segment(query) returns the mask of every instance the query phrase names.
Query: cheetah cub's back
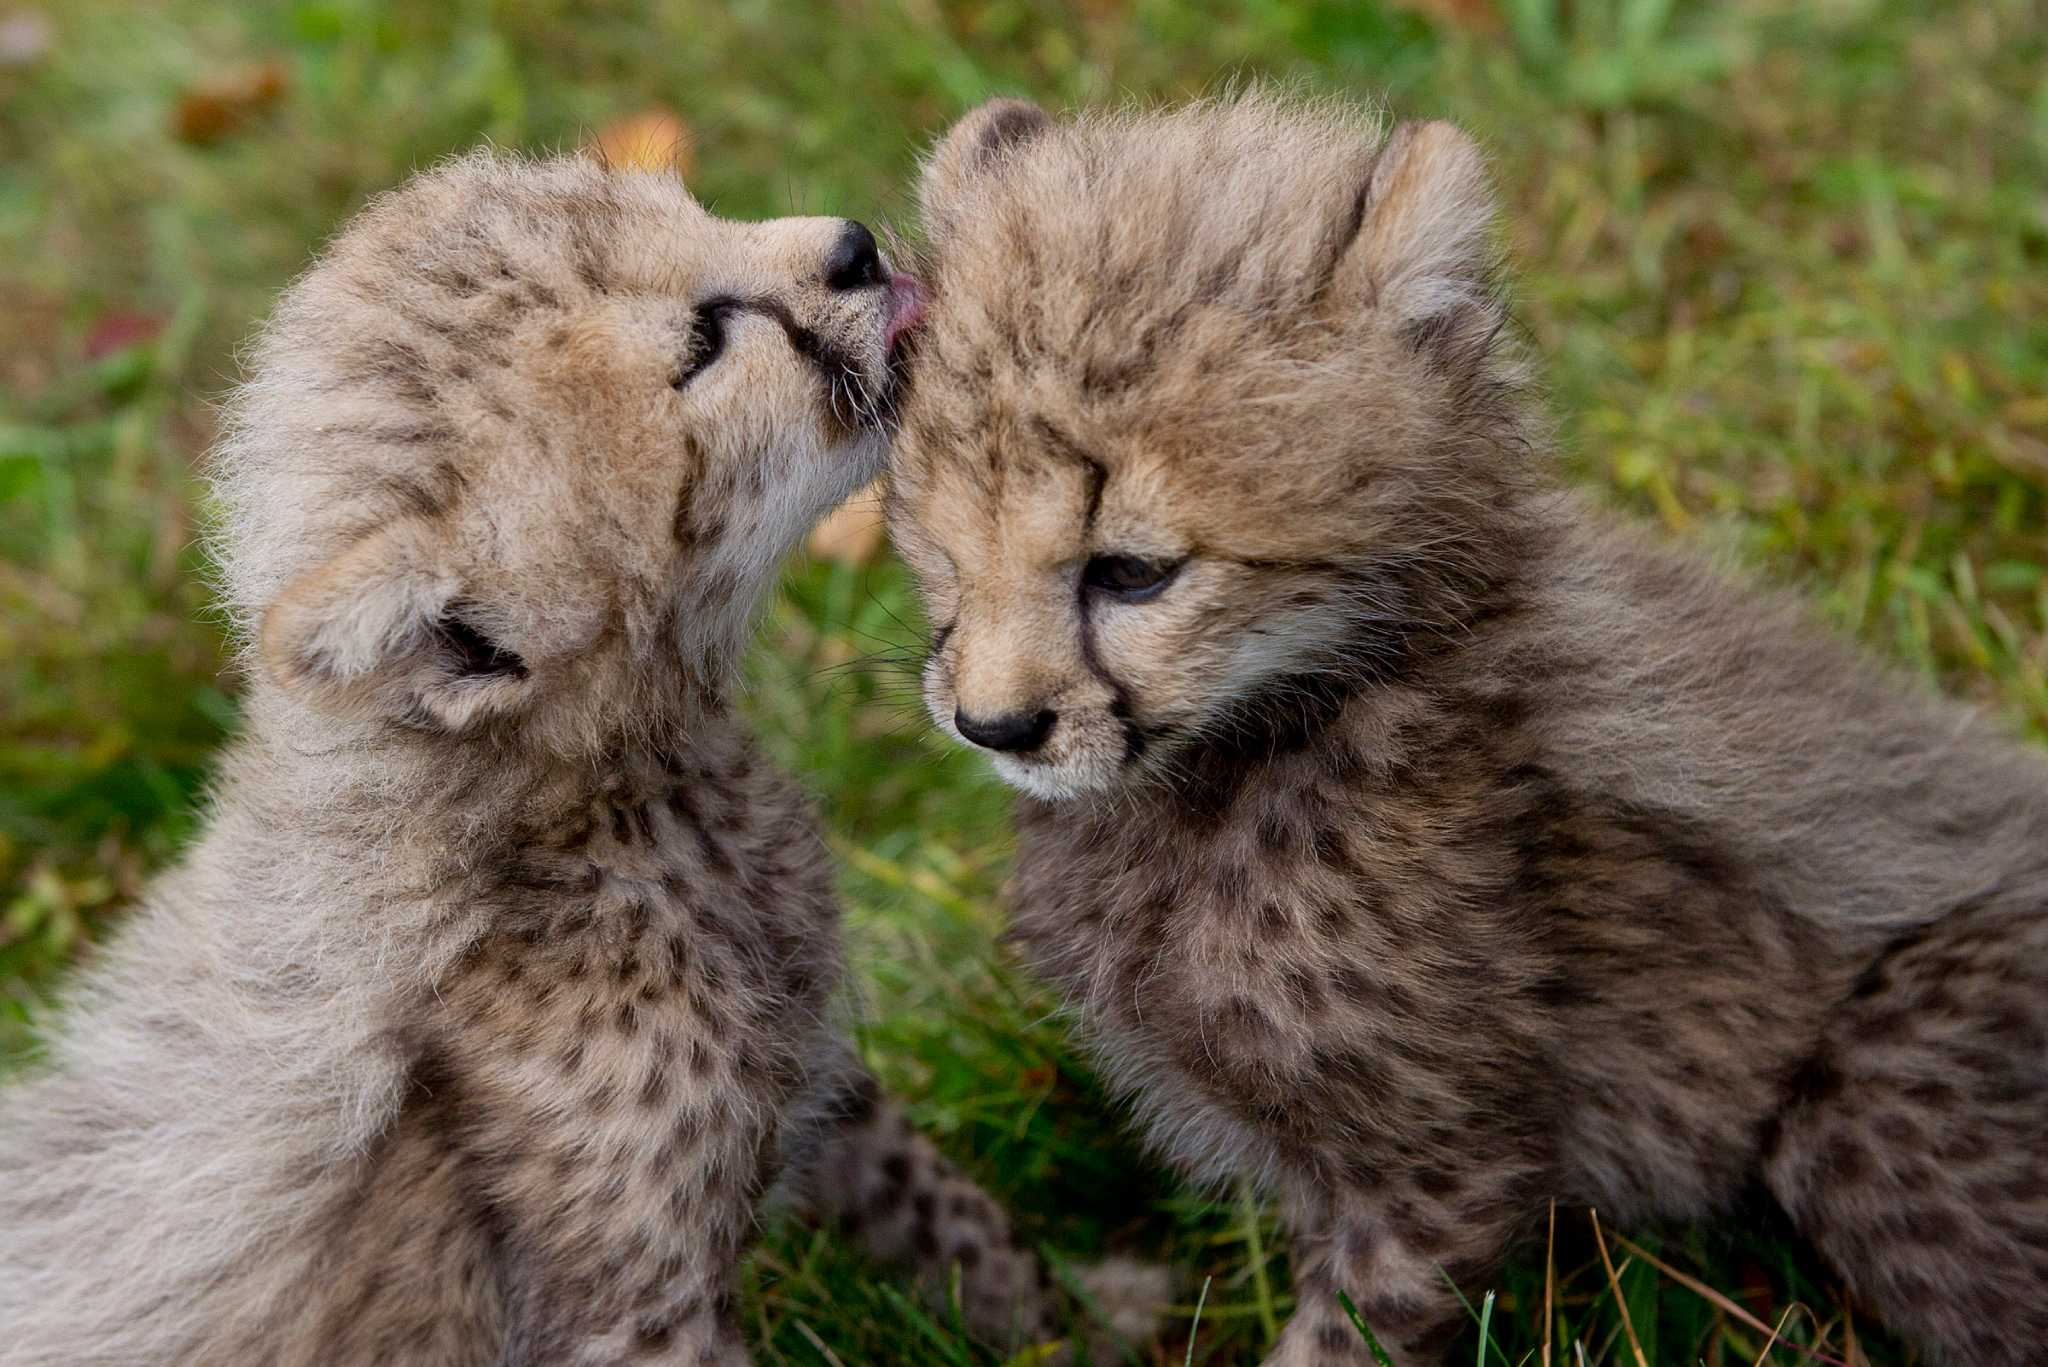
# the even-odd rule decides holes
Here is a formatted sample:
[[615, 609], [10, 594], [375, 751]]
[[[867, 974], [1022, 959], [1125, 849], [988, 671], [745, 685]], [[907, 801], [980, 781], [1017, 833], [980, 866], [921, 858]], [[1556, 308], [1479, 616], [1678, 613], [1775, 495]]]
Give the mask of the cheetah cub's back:
[[1064, 989], [1161, 1149], [1197, 1176], [1267, 1179], [1293, 1227], [1299, 1304], [1272, 1362], [1370, 1362], [1336, 1297], [1346, 1291], [1404, 1363], [1434, 1361], [1463, 1316], [1448, 1279], [1475, 1293], [1553, 1198], [1626, 1220], [1709, 1216], [1760, 1175], [1816, 1244], [1893, 1325], [1958, 1364], [2038, 1361], [2048, 1324], [2048, 763], [1995, 728], [1881, 669], [1779, 597], [1736, 585], [1564, 490], [1505, 329], [1490, 247], [1493, 198], [1474, 143], [1444, 123], [1382, 129], [1358, 113], [1259, 95], [1154, 114], [1049, 118], [1009, 101], [971, 113], [930, 156], [921, 199], [935, 254], [933, 297], [892, 477], [892, 533], [920, 576], [936, 630], [924, 680], [932, 715], [1022, 790], [1015, 929], [1031, 960]]
[[207, 831], [80, 982], [52, 1034], [49, 1064], [0, 1099], [0, 1354], [9, 1364], [740, 1363], [734, 1275], [761, 1193], [777, 1175], [820, 1214], [859, 1222], [877, 1254], [907, 1257], [935, 1287], [956, 1263], [968, 1323], [997, 1343], [1050, 1331], [1040, 1272], [997, 1208], [901, 1123], [827, 1023], [840, 968], [830, 869], [800, 794], [761, 760], [732, 710], [732, 663], [783, 554], [812, 519], [875, 472], [900, 332], [916, 316], [915, 284], [888, 275], [865, 228], [840, 220], [720, 221], [667, 178], [480, 154], [445, 165], [371, 205], [278, 304], [219, 452], [221, 582], [250, 644], [244, 731], [225, 753]]

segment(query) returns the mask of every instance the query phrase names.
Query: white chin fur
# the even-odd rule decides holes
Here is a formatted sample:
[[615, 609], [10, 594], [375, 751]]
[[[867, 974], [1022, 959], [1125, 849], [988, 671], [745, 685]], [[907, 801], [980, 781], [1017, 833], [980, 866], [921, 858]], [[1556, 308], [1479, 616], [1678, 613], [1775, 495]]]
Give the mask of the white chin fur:
[[1005, 755], [990, 756], [992, 768], [1001, 779], [1020, 791], [1041, 801], [1054, 802], [1066, 801], [1100, 789], [1105, 785], [1084, 781], [1073, 775], [1041, 764], [1026, 763]]

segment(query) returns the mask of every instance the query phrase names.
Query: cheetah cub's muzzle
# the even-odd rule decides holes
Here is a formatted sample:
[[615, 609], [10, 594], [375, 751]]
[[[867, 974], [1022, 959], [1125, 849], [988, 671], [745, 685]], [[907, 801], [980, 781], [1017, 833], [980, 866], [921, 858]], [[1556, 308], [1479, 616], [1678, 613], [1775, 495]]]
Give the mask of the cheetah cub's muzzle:
[[[675, 382], [679, 388], [720, 355], [732, 320], [752, 315], [780, 326], [793, 353], [814, 367], [825, 384], [831, 416], [851, 435], [884, 427], [893, 413], [903, 374], [906, 340], [924, 317], [924, 291], [916, 277], [887, 267], [872, 232], [860, 222], [846, 219], [819, 273], [826, 293], [823, 326], [806, 319], [778, 298], [744, 294], [719, 295], [704, 302], [697, 317], [692, 357]], [[850, 312], [844, 328], [832, 326]]]

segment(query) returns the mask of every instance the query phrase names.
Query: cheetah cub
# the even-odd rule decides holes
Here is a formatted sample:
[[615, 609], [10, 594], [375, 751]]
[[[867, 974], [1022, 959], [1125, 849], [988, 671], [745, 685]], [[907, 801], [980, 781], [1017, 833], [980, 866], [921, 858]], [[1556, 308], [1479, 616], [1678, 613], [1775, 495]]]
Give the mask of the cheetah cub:
[[780, 1172], [797, 1202], [854, 1227], [875, 1254], [913, 1259], [988, 1339], [1033, 1341], [1051, 1329], [1041, 1272], [994, 1204], [905, 1128], [827, 1021], [840, 970], [838, 918], [826, 853], [794, 785], [765, 766], [733, 710], [732, 669], [753, 607], [803, 528], [879, 466], [896, 338], [919, 311], [915, 282], [887, 274], [865, 227], [827, 218], [740, 224], [712, 218], [671, 178], [477, 153], [427, 174], [368, 208], [278, 304], [219, 450], [222, 586], [252, 645], [245, 729], [224, 757], [208, 830], [79, 984], [39, 1073], [0, 1099], [0, 1358], [15, 1367], [49, 1364], [742, 1364], [733, 1291], [758, 1200]]
[[1709, 1217], [1758, 1176], [1862, 1298], [1949, 1363], [2039, 1363], [2048, 1330], [2048, 772], [2044, 757], [1833, 640], [1792, 603], [1736, 584], [1604, 515], [1561, 487], [1504, 328], [1487, 246], [1494, 205], [1474, 143], [1444, 123], [1379, 131], [1364, 117], [1260, 96], [1155, 115], [1051, 120], [1009, 101], [970, 114], [930, 156], [921, 192], [937, 270], [893, 474], [893, 534], [920, 575], [936, 628], [924, 683], [931, 712], [1022, 791], [1015, 931], [1033, 963], [1065, 990], [1159, 1147], [1195, 1175], [1266, 1180], [1291, 1224], [1300, 1304], [1270, 1363], [1368, 1363], [1336, 1297], [1345, 1290], [1402, 1363], [1434, 1362], [1462, 1316], [1448, 1281], [1475, 1292], [1554, 1198], [1627, 1221]]

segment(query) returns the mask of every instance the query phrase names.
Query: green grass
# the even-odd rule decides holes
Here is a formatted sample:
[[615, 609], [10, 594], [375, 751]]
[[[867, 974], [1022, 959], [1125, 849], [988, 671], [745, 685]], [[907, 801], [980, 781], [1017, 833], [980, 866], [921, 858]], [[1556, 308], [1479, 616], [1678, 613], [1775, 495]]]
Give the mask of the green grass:
[[[47, 995], [193, 829], [210, 753], [234, 724], [233, 691], [192, 551], [192, 468], [243, 339], [283, 283], [352, 206], [422, 162], [485, 137], [518, 146], [561, 145], [650, 102], [673, 105], [698, 131], [696, 189], [728, 215], [824, 212], [908, 219], [904, 189], [918, 143], [984, 94], [1023, 91], [1052, 104], [1198, 92], [1236, 74], [1272, 74], [1467, 122], [1499, 152], [1521, 320], [1544, 358], [1572, 474], [1621, 505], [1808, 588], [1845, 629], [2048, 736], [2048, 65], [2048, 12], [2035, 0], [1938, 7], [1883, 0], [1676, 5], [1664, 0], [1500, 0], [1493, 31], [1352, 3], [864, 0], [721, 4], [167, 0], [149, 5], [67, 0], [46, 55], [0, 71], [0, 1052], [20, 1049]], [[1157, 1362], [1249, 1363], [1288, 1309], [1284, 1243], [1266, 1211], [1181, 1190], [1137, 1155], [1037, 988], [999, 953], [1005, 802], [973, 761], [930, 742], [893, 661], [914, 641], [915, 608], [902, 572], [885, 564], [797, 566], [756, 663], [756, 710], [778, 753], [822, 794], [842, 854], [869, 1056], [941, 1144], [1014, 1205], [1027, 1235], [1077, 1256], [1117, 1246], [1173, 1259], [1188, 1301]], [[936, 1363], [990, 1362], [826, 1235], [782, 1227], [754, 1259], [748, 1313], [765, 1362]], [[1611, 1279], [1579, 1213], [1562, 1212], [1555, 1265], [1557, 1362], [1633, 1363], [1632, 1332], [1650, 1363], [1751, 1363], [1767, 1337], [1610, 1239]], [[1624, 1233], [1769, 1326], [1798, 1301], [1782, 1339], [1847, 1357], [1840, 1293], [1769, 1216], [1698, 1231]], [[290, 74], [283, 98], [213, 144], [172, 138], [169, 111], [198, 82], [274, 56]], [[1540, 1250], [1501, 1277], [1486, 1348], [1470, 1333], [1454, 1361], [1535, 1362], [1546, 1270]], [[122, 314], [161, 324], [153, 340], [90, 358]], [[1903, 1362], [1858, 1319], [1859, 1352], [1875, 1363]]]

